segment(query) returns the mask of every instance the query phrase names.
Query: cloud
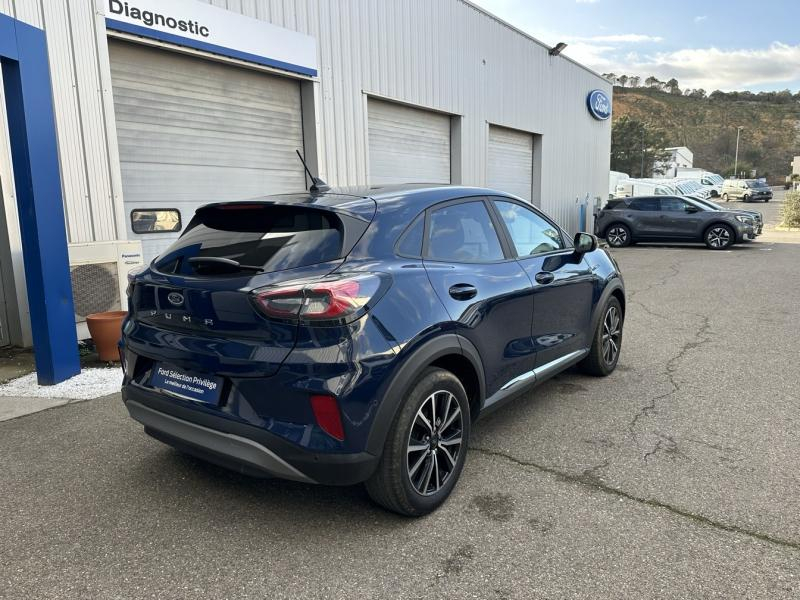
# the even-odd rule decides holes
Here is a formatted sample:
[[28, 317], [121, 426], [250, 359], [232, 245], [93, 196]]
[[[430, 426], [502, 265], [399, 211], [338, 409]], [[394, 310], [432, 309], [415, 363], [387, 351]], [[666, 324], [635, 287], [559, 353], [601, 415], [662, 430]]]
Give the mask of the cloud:
[[571, 38], [576, 40], [585, 42], [614, 43], [654, 43], [661, 42], [664, 38], [657, 36], [653, 36], [641, 34], [612, 34], [610, 35], [603, 35], [578, 38]]
[[774, 85], [800, 80], [800, 44], [794, 46], [774, 41], [768, 48], [723, 50], [714, 47], [663, 52], [640, 57], [636, 60], [617, 59], [610, 55], [608, 48], [591, 50], [578, 48], [585, 58], [579, 59], [586, 65], [602, 72], [612, 72], [645, 77], [652, 75], [662, 80], [675, 77], [683, 88], [702, 88], [708, 91], [719, 89], [726, 91], [773, 84]]
[[704, 15], [700, 16], [695, 16], [693, 20], [696, 23], [700, 23], [708, 19], [708, 17], [707, 15]]

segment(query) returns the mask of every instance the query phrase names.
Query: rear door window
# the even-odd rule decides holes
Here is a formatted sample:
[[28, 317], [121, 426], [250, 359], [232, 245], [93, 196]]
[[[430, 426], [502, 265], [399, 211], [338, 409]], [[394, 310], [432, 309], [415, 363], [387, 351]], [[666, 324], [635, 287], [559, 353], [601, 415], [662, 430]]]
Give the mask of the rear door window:
[[369, 224], [365, 221], [331, 211], [304, 207], [266, 205], [261, 204], [243, 204], [214, 206], [199, 210], [183, 235], [156, 260], [156, 268], [162, 272], [188, 275], [237, 274], [244, 272], [274, 272], [331, 261], [344, 257]]
[[631, 209], [639, 211], [660, 211], [659, 199], [655, 198], [639, 198], [631, 201], [629, 205]]
[[476, 263], [497, 261], [505, 258], [497, 233], [488, 211], [483, 201], [477, 200], [448, 205], [431, 211], [426, 257], [435, 260], [459, 263]]

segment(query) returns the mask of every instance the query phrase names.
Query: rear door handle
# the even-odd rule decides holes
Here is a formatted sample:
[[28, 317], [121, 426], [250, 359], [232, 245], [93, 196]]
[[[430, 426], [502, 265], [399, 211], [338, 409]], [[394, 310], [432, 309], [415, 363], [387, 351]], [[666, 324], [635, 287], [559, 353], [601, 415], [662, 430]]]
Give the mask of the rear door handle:
[[540, 272], [535, 275], [535, 279], [537, 283], [545, 285], [553, 282], [556, 276], [551, 272]]
[[476, 287], [470, 284], [461, 283], [453, 285], [449, 289], [449, 293], [452, 298], [458, 300], [469, 300], [473, 298], [477, 295], [478, 291]]

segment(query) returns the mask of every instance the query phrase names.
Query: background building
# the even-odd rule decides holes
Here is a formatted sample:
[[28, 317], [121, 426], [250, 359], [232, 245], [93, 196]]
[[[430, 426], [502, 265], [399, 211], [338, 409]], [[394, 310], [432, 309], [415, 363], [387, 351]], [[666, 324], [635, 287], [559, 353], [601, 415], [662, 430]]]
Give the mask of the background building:
[[656, 169], [663, 172], [654, 176], [658, 178], [673, 178], [677, 176], [678, 169], [683, 168], [693, 168], [693, 153], [688, 147], [671, 147], [664, 149], [670, 153], [669, 158], [663, 163], [656, 165]]
[[[563, 56], [551, 56], [548, 47], [464, 0], [421, 1], [325, 0], [71, 0], [67, 2], [0, 0], [0, 13], [46, 31], [65, 215], [77, 323], [88, 313], [121, 306], [127, 269], [153, 258], [180, 233], [162, 230], [185, 227], [198, 204], [305, 189], [305, 176], [294, 150], [304, 151], [312, 169], [332, 185], [418, 181], [488, 186], [512, 192], [543, 208], [570, 231], [579, 229], [578, 201], [607, 195], [611, 125], [588, 111], [589, 93], [599, 89], [611, 98], [611, 86], [604, 78]], [[18, 209], [9, 146], [10, 131], [4, 117], [0, 129], [0, 263], [0, 344], [31, 342]], [[0, 114], [6, 116], [6, 106], [0, 98]]]

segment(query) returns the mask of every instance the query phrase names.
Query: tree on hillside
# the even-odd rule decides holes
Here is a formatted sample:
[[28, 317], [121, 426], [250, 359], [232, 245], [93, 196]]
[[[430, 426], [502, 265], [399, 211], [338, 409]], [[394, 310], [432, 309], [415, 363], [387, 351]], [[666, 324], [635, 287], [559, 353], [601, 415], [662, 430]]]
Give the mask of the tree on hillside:
[[628, 81], [630, 85], [630, 87], [635, 88], [639, 87], [641, 79], [639, 76], [631, 76]]
[[682, 93], [679, 87], [679, 83], [676, 78], [671, 78], [665, 85], [666, 90], [673, 94], [678, 94], [678, 95]]
[[628, 76], [623, 74], [616, 80], [622, 85], [620, 86], [625, 87], [627, 82], [628, 82]]
[[657, 86], [661, 83], [658, 79], [653, 76], [649, 76], [645, 81], [645, 85], [650, 88], [658, 87]]
[[660, 129], [653, 127], [642, 121], [623, 116], [613, 123], [612, 130], [611, 161], [611, 169], [643, 177], [649, 176], [659, 169], [659, 165], [669, 159], [670, 153], [663, 149], [667, 146], [665, 133]]
[[617, 80], [617, 76], [613, 73], [602, 74], [603, 77], [613, 84], [615, 84]]

